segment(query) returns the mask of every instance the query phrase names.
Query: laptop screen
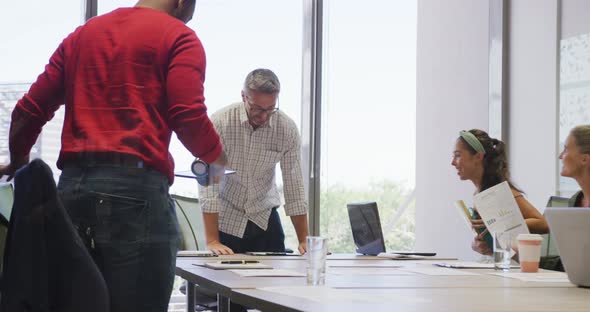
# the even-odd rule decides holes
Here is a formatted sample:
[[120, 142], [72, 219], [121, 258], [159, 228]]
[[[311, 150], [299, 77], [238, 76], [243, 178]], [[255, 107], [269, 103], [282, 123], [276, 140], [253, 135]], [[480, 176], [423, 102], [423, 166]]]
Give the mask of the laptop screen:
[[554, 238], [564, 267], [570, 281], [574, 284], [586, 287], [590, 287], [590, 272], [587, 265], [590, 260], [590, 208], [572, 207], [548, 207], [545, 211], [545, 216], [548, 222], [550, 228], [550, 232]]
[[376, 255], [382, 252], [385, 252], [385, 248], [378, 210], [376, 202], [368, 202], [366, 203], [350, 203], [347, 206], [354, 242], [356, 246], [356, 252], [361, 254], [372, 255]]

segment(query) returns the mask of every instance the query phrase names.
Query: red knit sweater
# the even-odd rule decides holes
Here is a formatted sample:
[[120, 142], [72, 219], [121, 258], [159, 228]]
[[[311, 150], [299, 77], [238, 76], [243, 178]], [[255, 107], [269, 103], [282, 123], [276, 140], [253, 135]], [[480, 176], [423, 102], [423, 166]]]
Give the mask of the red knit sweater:
[[10, 146], [11, 157], [21, 157], [28, 155], [44, 124], [51, 119], [59, 106], [65, 103], [65, 119], [61, 138], [62, 144], [57, 164], [60, 169], [71, 157], [81, 152], [114, 152], [134, 155], [144, 159], [145, 165], [167, 175], [172, 183], [173, 179], [174, 162], [168, 150], [172, 131], [176, 132], [179, 139], [192, 154], [209, 162], [213, 161], [220, 155], [222, 148], [219, 137], [207, 115], [204, 102], [203, 87], [205, 76], [205, 56], [203, 48], [195, 33], [180, 21], [163, 12], [147, 8], [120, 8], [112, 12], [92, 19], [78, 28], [63, 41], [51, 57], [49, 63], [25, 96], [19, 101], [12, 114]]

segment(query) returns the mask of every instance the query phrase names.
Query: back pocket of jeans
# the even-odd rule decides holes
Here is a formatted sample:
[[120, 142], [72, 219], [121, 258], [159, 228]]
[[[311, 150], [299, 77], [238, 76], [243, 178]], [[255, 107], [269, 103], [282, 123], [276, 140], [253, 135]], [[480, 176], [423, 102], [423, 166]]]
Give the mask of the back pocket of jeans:
[[148, 202], [144, 200], [133, 198], [102, 193], [95, 193], [92, 201], [97, 217], [97, 222], [95, 229], [94, 237], [97, 243], [110, 244], [122, 244], [146, 241], [149, 218], [148, 213]]

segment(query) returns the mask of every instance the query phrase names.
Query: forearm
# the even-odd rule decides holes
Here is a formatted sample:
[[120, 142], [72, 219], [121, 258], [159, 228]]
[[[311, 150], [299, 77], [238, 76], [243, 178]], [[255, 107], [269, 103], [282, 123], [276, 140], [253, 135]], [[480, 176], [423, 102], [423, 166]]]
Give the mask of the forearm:
[[206, 241], [207, 243], [208, 244], [215, 241], [219, 241], [219, 233], [218, 226], [219, 214], [217, 213], [203, 213], [204, 224], [205, 228]]
[[303, 214], [305, 215], [301, 215], [291, 216], [291, 220], [293, 225], [295, 229], [299, 244], [300, 243], [302, 243], [306, 241], [306, 237], [308, 236], [308, 225], [307, 214]]
[[33, 145], [39, 136], [43, 123], [23, 109], [19, 106], [16, 106], [12, 114], [9, 135], [9, 146], [11, 161], [14, 162], [18, 162], [25, 158], [27, 158]]
[[544, 219], [533, 218], [529, 218], [524, 220], [530, 232], [534, 234], [545, 234], [549, 232], [548, 224], [547, 223]]

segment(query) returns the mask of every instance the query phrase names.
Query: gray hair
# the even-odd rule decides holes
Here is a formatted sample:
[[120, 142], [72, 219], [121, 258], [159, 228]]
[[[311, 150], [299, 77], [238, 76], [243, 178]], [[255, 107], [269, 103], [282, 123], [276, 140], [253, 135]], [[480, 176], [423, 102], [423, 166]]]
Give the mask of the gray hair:
[[575, 127], [570, 131], [570, 135], [575, 139], [575, 143], [579, 150], [583, 154], [590, 154], [590, 125], [580, 125]]
[[243, 90], [247, 94], [251, 91], [255, 91], [267, 94], [274, 94], [280, 92], [280, 83], [277, 76], [269, 69], [260, 68], [254, 70], [248, 74], [245, 80]]

